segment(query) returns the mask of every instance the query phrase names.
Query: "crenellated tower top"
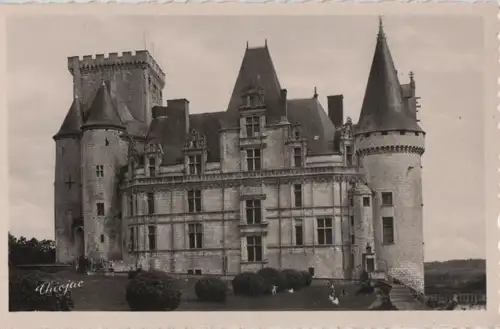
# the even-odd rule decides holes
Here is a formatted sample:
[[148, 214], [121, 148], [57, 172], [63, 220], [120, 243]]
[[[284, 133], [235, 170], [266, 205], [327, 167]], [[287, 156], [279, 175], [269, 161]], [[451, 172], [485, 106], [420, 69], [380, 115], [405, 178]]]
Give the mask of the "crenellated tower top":
[[149, 52], [146, 50], [138, 50], [134, 52], [130, 51], [121, 53], [109, 53], [108, 56], [102, 54], [86, 55], [82, 57], [76, 56], [68, 57], [68, 70], [73, 76], [77, 69], [80, 73], [95, 72], [102, 71], [108, 69], [121, 70], [143, 66], [150, 67], [156, 76], [156, 77], [161, 83], [161, 88], [163, 88], [165, 84], [165, 74]]

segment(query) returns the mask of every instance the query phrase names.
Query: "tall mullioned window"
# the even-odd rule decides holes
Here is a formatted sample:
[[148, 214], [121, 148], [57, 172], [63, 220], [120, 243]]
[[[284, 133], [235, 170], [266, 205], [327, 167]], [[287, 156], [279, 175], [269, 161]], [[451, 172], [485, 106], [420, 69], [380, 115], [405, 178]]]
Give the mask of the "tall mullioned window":
[[191, 224], [188, 224], [188, 230], [189, 248], [192, 249], [199, 249], [203, 248], [203, 231], [202, 224], [200, 223], [195, 223]]
[[262, 237], [260, 236], [248, 236], [247, 239], [247, 251], [248, 261], [251, 262], [255, 262], [262, 261]]
[[248, 149], [247, 152], [247, 168], [249, 171], [253, 171], [260, 170], [261, 168], [261, 150], [259, 149]]
[[321, 245], [332, 245], [333, 243], [333, 227], [332, 218], [330, 217], [319, 217], [321, 218], [317, 218], [317, 226], [318, 244]]
[[148, 214], [154, 214], [155, 212], [155, 197], [154, 193], [148, 193], [147, 196]]
[[294, 167], [302, 167], [303, 165], [302, 154], [302, 150], [300, 147], [296, 147], [295, 149], [294, 147]]
[[368, 197], [363, 197], [363, 206], [366, 207], [370, 207], [370, 198]]
[[394, 242], [394, 218], [392, 217], [384, 217], [382, 218], [383, 226], [383, 243], [386, 244], [393, 244]]
[[96, 205], [97, 216], [104, 216], [105, 214], [105, 212], [104, 203], [100, 202], [99, 201]]
[[202, 204], [201, 195], [201, 190], [189, 190], [188, 193], [188, 211], [192, 213], [193, 212], [201, 212], [201, 202]]
[[298, 246], [300, 246], [304, 244], [303, 237], [303, 220], [301, 219], [295, 219], [295, 244]]
[[188, 157], [188, 166], [189, 174], [194, 175], [201, 174], [202, 168], [201, 164], [202, 156], [200, 155], [192, 155]]
[[256, 224], [261, 223], [262, 216], [261, 201], [260, 199], [253, 199], [251, 200], [246, 200], [246, 216], [247, 224]]
[[156, 250], [156, 227], [152, 225], [148, 226], [148, 242], [149, 250], [151, 251]]
[[134, 227], [130, 227], [129, 230], [129, 251], [135, 251], [136, 249], [136, 228]]
[[249, 117], [245, 118], [245, 125], [247, 137], [250, 137], [259, 136], [260, 132], [260, 117], [258, 116], [251, 116], [253, 117]]
[[346, 146], [346, 162], [347, 166], [352, 166], [353, 164], [353, 150], [352, 146]]
[[129, 206], [128, 212], [129, 216], [133, 216], [134, 214], [134, 198], [132, 194], [131, 193], [128, 197], [128, 208]]
[[104, 177], [104, 166], [102, 165], [96, 165], [96, 176], [97, 178], [101, 178]]
[[295, 207], [302, 207], [302, 185], [300, 184], [294, 184], [294, 201]]

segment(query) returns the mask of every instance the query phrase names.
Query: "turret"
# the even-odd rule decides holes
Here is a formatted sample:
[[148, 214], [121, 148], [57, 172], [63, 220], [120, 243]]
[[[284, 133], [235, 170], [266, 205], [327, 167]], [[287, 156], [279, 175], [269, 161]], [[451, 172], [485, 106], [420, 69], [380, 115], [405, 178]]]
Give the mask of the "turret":
[[55, 174], [54, 189], [54, 205], [56, 248], [56, 261], [62, 263], [68, 263], [74, 261], [79, 255], [83, 255], [83, 233], [82, 229], [83, 223], [81, 219], [81, 163], [80, 142], [81, 132], [80, 127], [82, 122], [80, 100], [75, 97], [59, 131], [53, 138], [56, 144]]
[[82, 128], [82, 160], [83, 210], [85, 237], [85, 245], [86, 255], [93, 259], [115, 260], [121, 258], [122, 250], [122, 231], [120, 198], [118, 192], [118, 186], [122, 169], [127, 165], [128, 144], [124, 135], [125, 127], [118, 113], [118, 107], [110, 92], [109, 87], [103, 81], [88, 111], [88, 117]]
[[366, 172], [367, 185], [373, 192], [373, 219], [375, 243], [374, 249], [378, 264], [389, 274], [419, 291], [423, 292], [423, 265], [424, 261], [423, 244], [423, 217], [421, 157], [424, 152], [425, 134], [419, 125], [415, 116], [405, 102], [403, 93], [382, 26], [380, 21], [376, 47], [360, 116], [355, 135], [356, 150], [362, 169]]

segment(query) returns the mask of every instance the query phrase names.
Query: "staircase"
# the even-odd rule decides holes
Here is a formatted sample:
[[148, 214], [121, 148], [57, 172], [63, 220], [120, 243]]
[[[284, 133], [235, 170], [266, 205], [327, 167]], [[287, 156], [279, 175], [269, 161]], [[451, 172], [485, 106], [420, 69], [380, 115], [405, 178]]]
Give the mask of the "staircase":
[[425, 310], [429, 309], [425, 304], [418, 299], [408, 287], [402, 284], [397, 284], [391, 283], [392, 288], [389, 294], [389, 297], [393, 305], [399, 310]]

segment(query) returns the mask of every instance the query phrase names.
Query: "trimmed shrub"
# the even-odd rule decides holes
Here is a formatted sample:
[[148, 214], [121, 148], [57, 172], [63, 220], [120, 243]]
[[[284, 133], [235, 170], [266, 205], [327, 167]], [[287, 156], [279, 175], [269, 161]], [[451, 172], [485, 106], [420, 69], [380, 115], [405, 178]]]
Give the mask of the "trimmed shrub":
[[263, 278], [267, 286], [266, 292], [270, 293], [272, 290], [272, 286], [277, 286], [277, 292], [283, 291], [287, 286], [286, 276], [280, 271], [274, 268], [267, 267], [259, 270], [257, 274]]
[[180, 305], [182, 293], [175, 279], [160, 271], [140, 271], [134, 278], [129, 281], [126, 291], [126, 299], [131, 310], [134, 311], [158, 311], [175, 310]]
[[267, 285], [264, 279], [259, 275], [255, 273], [251, 272], [244, 272], [235, 276], [232, 281], [232, 285], [234, 294], [236, 295], [257, 296], [263, 294], [267, 290]]
[[299, 290], [305, 286], [306, 282], [304, 275], [300, 272], [296, 270], [292, 269], [285, 269], [282, 271], [286, 278], [287, 285], [287, 289]]
[[307, 271], [301, 271], [301, 273], [304, 277], [304, 282], [305, 286], [310, 286], [312, 282], [312, 275]]
[[143, 270], [140, 268], [136, 269], [129, 270], [128, 274], [128, 278], [131, 279], [135, 278], [137, 274], [138, 274]]
[[56, 281], [47, 273], [39, 271], [29, 271], [9, 270], [9, 311], [70, 311], [75, 307], [69, 290], [65, 292], [55, 288], [61, 285]]
[[210, 278], [203, 278], [198, 280], [195, 285], [195, 292], [198, 298], [203, 301], [225, 302], [227, 293], [227, 288], [226, 283], [222, 280], [218, 278], [208, 277]]

